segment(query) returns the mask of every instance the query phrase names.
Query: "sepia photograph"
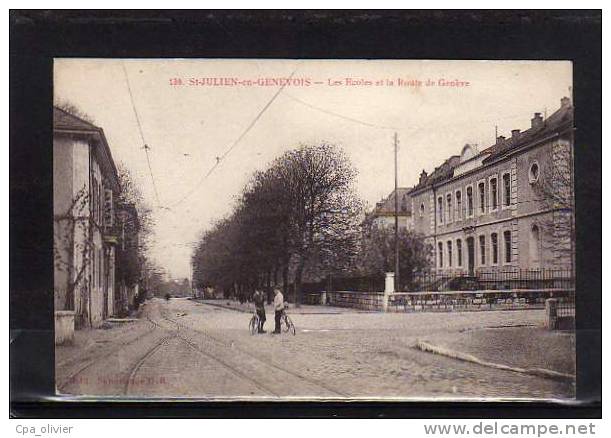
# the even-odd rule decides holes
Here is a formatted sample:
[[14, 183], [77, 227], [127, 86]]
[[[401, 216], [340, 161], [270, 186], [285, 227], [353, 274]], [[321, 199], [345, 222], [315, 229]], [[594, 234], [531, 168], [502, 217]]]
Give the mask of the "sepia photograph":
[[53, 283], [56, 397], [67, 400], [96, 399], [293, 401], [297, 400], [572, 401], [576, 398], [574, 165], [573, 66], [571, 61], [140, 58], [56, 58], [53, 62]]

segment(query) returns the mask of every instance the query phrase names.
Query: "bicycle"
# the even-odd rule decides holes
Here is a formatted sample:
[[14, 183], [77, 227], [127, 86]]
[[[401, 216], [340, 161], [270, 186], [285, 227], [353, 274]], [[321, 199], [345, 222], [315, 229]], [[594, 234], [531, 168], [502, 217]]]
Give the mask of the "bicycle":
[[249, 323], [249, 330], [252, 336], [258, 333], [259, 329], [260, 320], [259, 316], [255, 309], [255, 311]]
[[281, 319], [281, 330], [285, 332], [285, 333], [290, 331], [295, 337], [296, 333], [296, 329], [294, 324], [283, 308]]

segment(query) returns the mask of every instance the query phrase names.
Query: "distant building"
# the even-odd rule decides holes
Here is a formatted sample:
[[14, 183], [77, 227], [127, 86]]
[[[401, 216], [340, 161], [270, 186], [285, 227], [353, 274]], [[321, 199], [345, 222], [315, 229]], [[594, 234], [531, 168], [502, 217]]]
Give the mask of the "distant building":
[[563, 98], [559, 109], [545, 120], [540, 113], [535, 113], [529, 129], [523, 132], [514, 129], [510, 138], [498, 137], [495, 144], [480, 151], [477, 147], [465, 144], [460, 155], [450, 157], [429, 175], [423, 170], [418, 183], [411, 192], [414, 229], [425, 236], [435, 249], [433, 264], [437, 273], [468, 273], [473, 275], [480, 271], [508, 271], [522, 269], [538, 270], [552, 268], [571, 270], [573, 257], [573, 108], [569, 98]]
[[[395, 189], [388, 197], [378, 202], [373, 210], [368, 216], [367, 220], [373, 227], [380, 228], [394, 228], [395, 224]], [[398, 188], [396, 193], [398, 194], [398, 203], [397, 207], [398, 229], [413, 229], [412, 204], [410, 194], [412, 188]]]
[[75, 311], [75, 326], [99, 326], [105, 318], [115, 313], [115, 247], [118, 241], [115, 226], [114, 204], [120, 189], [117, 171], [103, 129], [58, 108], [54, 108], [53, 145], [53, 194], [54, 216], [54, 278], [55, 310]]

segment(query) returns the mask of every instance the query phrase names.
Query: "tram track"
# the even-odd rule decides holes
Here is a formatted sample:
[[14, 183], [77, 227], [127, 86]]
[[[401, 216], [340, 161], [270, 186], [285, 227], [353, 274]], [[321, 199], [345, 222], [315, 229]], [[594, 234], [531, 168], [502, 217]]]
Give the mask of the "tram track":
[[[158, 326], [156, 325], [149, 319], [152, 324], [152, 328], [132, 338], [125, 342], [118, 343], [117, 346], [109, 351], [104, 351], [93, 356], [82, 365], [62, 379], [61, 383], [56, 384], [56, 391], [61, 393], [68, 385], [76, 381], [81, 374], [96, 364], [104, 358], [115, 354], [126, 347], [134, 344], [155, 331]], [[56, 365], [56, 368], [60, 368], [66, 366], [66, 363], [73, 359], [70, 359]]]
[[[269, 361], [263, 359], [251, 353], [244, 349], [237, 346], [233, 343], [230, 345], [214, 336], [205, 330], [197, 329], [185, 325], [164, 315], [164, 312], [160, 310], [161, 317], [181, 326], [185, 329], [201, 334], [223, 348], [232, 348], [269, 368], [288, 374], [297, 379], [306, 382], [311, 385], [322, 389], [339, 397], [349, 397], [349, 395], [339, 391], [315, 379], [310, 378], [298, 373], [279, 366]], [[183, 339], [189, 343], [192, 344], [189, 340]]]
[[276, 392], [241, 371], [229, 363], [206, 351], [193, 342], [181, 335], [180, 332], [183, 327], [180, 323], [164, 315], [160, 308], [160, 314], [161, 318], [175, 325], [174, 329], [169, 328], [164, 326], [147, 315], [148, 320], [157, 327], [165, 330], [172, 331], [172, 334], [162, 339], [150, 348], [131, 368], [127, 379], [124, 386], [124, 394], [129, 395], [130, 389], [133, 382], [136, 381], [137, 374], [146, 362], [158, 351], [172, 339], [177, 339], [186, 345], [187, 347], [206, 358], [213, 361], [229, 371], [233, 375], [248, 382], [264, 393], [276, 397], [280, 396]]

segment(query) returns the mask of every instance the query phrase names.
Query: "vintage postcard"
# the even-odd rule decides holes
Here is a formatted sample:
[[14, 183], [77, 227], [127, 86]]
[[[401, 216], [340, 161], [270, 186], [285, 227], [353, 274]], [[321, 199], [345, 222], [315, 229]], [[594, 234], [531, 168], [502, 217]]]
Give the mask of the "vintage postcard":
[[227, 400], [324, 400], [328, 399], [437, 400], [569, 400], [575, 398], [575, 247], [573, 177], [574, 135], [571, 62], [565, 61], [159, 59], [58, 59], [54, 63], [53, 160], [55, 349], [56, 391], [59, 396]]

